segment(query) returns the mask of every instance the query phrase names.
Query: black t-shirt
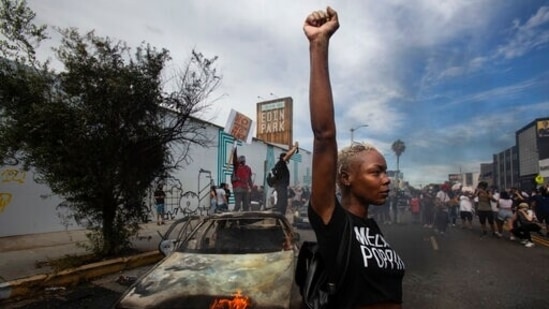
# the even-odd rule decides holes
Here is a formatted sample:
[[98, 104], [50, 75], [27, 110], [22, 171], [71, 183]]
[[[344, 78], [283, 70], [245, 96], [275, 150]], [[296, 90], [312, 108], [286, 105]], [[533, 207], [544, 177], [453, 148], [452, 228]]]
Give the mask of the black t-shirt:
[[290, 181], [290, 177], [289, 170], [285, 161], [281, 159], [281, 160], [278, 161], [273, 169], [275, 171], [277, 182], [276, 181], [276, 186], [288, 187]]
[[532, 198], [535, 203], [535, 210], [538, 215], [541, 216], [545, 217], [545, 215], [549, 215], [549, 194], [540, 194], [533, 196], [533, 198]]
[[[367, 305], [387, 302], [402, 303], [402, 282], [406, 266], [398, 255], [385, 240], [376, 222], [372, 218], [364, 219], [349, 213], [351, 217], [353, 229], [350, 261], [345, 281], [340, 290], [338, 298], [346, 300], [347, 305], [340, 305], [340, 308], [352, 307], [358, 305]], [[336, 265], [337, 250], [344, 231], [346, 216], [345, 211], [337, 201], [336, 206], [330, 222], [325, 226], [320, 217], [314, 212], [309, 204], [308, 211], [311, 224], [315, 232], [321, 255], [328, 265]]]

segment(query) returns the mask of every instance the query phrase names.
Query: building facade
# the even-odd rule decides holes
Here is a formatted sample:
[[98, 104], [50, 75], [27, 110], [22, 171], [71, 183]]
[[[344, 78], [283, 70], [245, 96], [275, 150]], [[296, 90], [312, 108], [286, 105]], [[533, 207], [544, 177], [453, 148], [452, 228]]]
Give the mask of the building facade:
[[519, 187], [520, 183], [519, 182], [518, 159], [518, 153], [517, 146], [513, 146], [497, 154], [493, 154], [493, 173], [494, 185], [501, 190], [502, 190], [514, 187]]
[[479, 181], [483, 181], [487, 183], [488, 183], [489, 187], [494, 185], [493, 168], [493, 163], [481, 163], [480, 168], [480, 170]]
[[[542, 162], [549, 157], [549, 118], [539, 118], [534, 120], [516, 132], [516, 144], [518, 151], [518, 178], [519, 187], [523, 190], [529, 191], [534, 189], [537, 185], [535, 181], [536, 176], [540, 175]], [[545, 178], [545, 183], [548, 181]]]

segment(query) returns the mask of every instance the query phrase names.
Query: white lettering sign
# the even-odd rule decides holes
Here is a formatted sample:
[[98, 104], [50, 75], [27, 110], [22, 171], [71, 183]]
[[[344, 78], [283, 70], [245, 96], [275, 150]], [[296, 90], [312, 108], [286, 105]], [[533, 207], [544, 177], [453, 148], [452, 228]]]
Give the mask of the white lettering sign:
[[354, 231], [356, 239], [361, 245], [360, 247], [363, 259], [364, 267], [368, 267], [369, 263], [375, 263], [379, 268], [392, 269], [396, 269], [400, 270], [406, 268], [403, 262], [393, 249], [392, 250], [381, 234], [371, 233], [370, 229], [366, 227], [354, 227]]
[[285, 117], [283, 109], [278, 109], [276, 110], [262, 112], [260, 116], [261, 118], [259, 130], [259, 134], [285, 132]]

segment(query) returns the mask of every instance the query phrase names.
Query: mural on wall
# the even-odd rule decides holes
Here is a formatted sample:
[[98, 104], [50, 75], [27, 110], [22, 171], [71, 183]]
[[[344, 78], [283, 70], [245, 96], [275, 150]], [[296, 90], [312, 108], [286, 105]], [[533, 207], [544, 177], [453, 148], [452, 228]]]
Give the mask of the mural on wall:
[[[26, 171], [20, 169], [12, 168], [5, 168], [0, 173], [0, 178], [2, 183], [4, 184], [8, 183], [23, 184], [25, 183], [26, 175]], [[10, 204], [13, 198], [13, 194], [10, 192], [0, 192], [0, 213], [2, 213], [6, 207]]]
[[0, 212], [1, 214], [4, 210], [10, 203], [12, 199], [12, 193], [0, 192]]
[[312, 178], [310, 171], [311, 173], [310, 168], [306, 168], [306, 172], [304, 176], [303, 177], [303, 185], [309, 187], [311, 186]]
[[[222, 183], [231, 183], [226, 179], [230, 179], [233, 170], [233, 166], [231, 160], [231, 154], [233, 151], [233, 145], [235, 142], [235, 138], [231, 135], [219, 129], [218, 134], [218, 138], [217, 171], [217, 178], [214, 185], [218, 185]], [[234, 204], [234, 197], [231, 193], [228, 203], [230, 204]], [[237, 145], [241, 145], [241, 141], [237, 141]]]
[[23, 184], [25, 181], [26, 176], [26, 172], [25, 171], [13, 168], [7, 168], [9, 169], [4, 169], [0, 174], [1, 180], [2, 178], [2, 183], [16, 183]]

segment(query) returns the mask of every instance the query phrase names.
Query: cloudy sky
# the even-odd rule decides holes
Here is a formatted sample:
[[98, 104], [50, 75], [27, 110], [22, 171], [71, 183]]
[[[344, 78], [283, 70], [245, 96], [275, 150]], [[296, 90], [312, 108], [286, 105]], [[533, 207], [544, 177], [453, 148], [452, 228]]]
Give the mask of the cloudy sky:
[[[515, 145], [515, 132], [537, 118], [549, 116], [549, 1], [521, 0], [417, 0], [355, 1], [235, 0], [231, 1], [211, 0], [161, 1], [139, 0], [28, 0], [29, 5], [37, 14], [37, 23], [60, 27], [77, 27], [82, 33], [93, 29], [97, 34], [126, 42], [135, 48], [143, 42], [169, 50], [173, 58], [166, 70], [173, 71], [184, 66], [193, 48], [209, 57], [218, 56], [217, 68], [223, 76], [223, 84], [212, 98], [219, 98], [203, 118], [223, 127], [232, 108], [255, 119], [256, 102], [289, 96], [294, 100], [294, 137], [304, 149], [311, 150], [312, 139], [308, 109], [308, 82], [309, 74], [308, 43], [302, 31], [303, 20], [310, 12], [331, 5], [339, 12], [341, 26], [331, 42], [330, 65], [335, 102], [339, 146], [350, 144], [351, 128], [368, 124], [354, 132], [354, 139], [373, 143], [385, 153], [390, 169], [396, 169], [396, 157], [390, 151], [391, 144], [399, 138], [406, 143], [406, 150], [399, 161], [406, 180], [415, 185], [445, 181], [452, 172], [479, 172], [479, 163], [491, 163], [492, 155]], [[58, 45], [58, 37], [50, 27], [51, 42], [40, 49], [40, 57], [53, 57], [48, 47]]]

